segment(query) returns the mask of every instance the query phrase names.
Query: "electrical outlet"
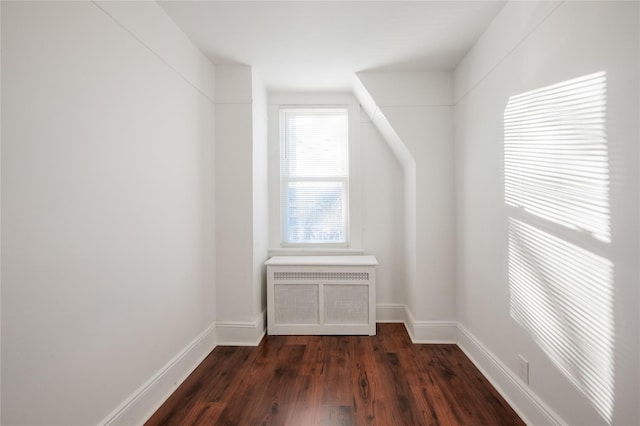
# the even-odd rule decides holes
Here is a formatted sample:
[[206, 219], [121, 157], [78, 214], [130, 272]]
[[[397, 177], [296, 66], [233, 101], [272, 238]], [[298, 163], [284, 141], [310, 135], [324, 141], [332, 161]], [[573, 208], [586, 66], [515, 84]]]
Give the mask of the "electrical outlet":
[[518, 374], [520, 378], [524, 383], [529, 384], [529, 362], [524, 358], [520, 355], [518, 357]]

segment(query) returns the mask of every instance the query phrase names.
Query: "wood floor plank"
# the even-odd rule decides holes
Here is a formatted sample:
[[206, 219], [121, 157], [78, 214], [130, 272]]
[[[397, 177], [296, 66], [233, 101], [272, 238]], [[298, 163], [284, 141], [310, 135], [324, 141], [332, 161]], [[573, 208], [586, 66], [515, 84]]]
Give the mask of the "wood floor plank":
[[394, 420], [393, 424], [412, 425], [420, 424], [420, 417], [414, 408], [417, 405], [411, 390], [405, 377], [402, 371], [403, 366], [397, 353], [391, 352], [387, 353], [379, 354], [378, 364], [382, 366], [383, 374], [382, 378], [387, 385], [386, 400], [393, 410], [394, 416]]
[[413, 345], [403, 324], [378, 324], [377, 336], [266, 336], [258, 347], [217, 347], [148, 421], [146, 425], [381, 425], [525, 425], [522, 421], [456, 345]]
[[[306, 350], [300, 365], [299, 374], [304, 375], [321, 375], [324, 371], [327, 346], [324, 342], [324, 336], [294, 336], [294, 338], [301, 339], [306, 337], [306, 343], [302, 340], [302, 344], [306, 345]], [[298, 340], [293, 340], [294, 342]]]
[[321, 425], [334, 426], [350, 426], [353, 424], [352, 411], [352, 406], [333, 406], [329, 405], [324, 407], [324, 414], [321, 420]]
[[354, 342], [352, 362], [350, 366], [351, 372], [351, 381], [350, 385], [353, 395], [353, 410], [352, 414], [355, 424], [367, 425], [374, 424], [375, 420], [375, 410], [374, 383], [370, 380], [378, 375], [373, 357], [367, 355], [372, 354], [371, 338], [365, 337], [357, 337]]
[[344, 336], [336, 336], [337, 338], [324, 340], [327, 348], [325, 352], [324, 363], [325, 385], [322, 403], [327, 406], [336, 407], [350, 405], [353, 398], [350, 383], [351, 372], [350, 367], [350, 359], [352, 355], [350, 346], [351, 338]]
[[246, 410], [251, 414], [249, 418], [257, 419], [259, 424], [270, 424], [274, 425], [285, 424], [288, 412], [295, 402], [294, 386], [297, 375], [297, 369], [306, 347], [302, 345], [286, 345], [280, 352], [278, 357], [276, 357], [275, 369], [269, 374], [265, 378], [267, 382], [266, 390], [256, 402], [251, 406], [251, 410]]
[[243, 417], [248, 418], [253, 413], [247, 413], [248, 409], [255, 405], [255, 401], [259, 400], [266, 391], [268, 377], [275, 368], [276, 359], [276, 355], [283, 345], [285, 340], [279, 339], [270, 339], [266, 341], [264, 339], [256, 350], [250, 362], [243, 371], [235, 385], [227, 394], [226, 399], [234, 402], [227, 405], [220, 415], [218, 420], [219, 424], [228, 425], [236, 425], [241, 424]]
[[294, 389], [295, 399], [288, 413], [285, 424], [294, 425], [313, 425], [320, 424], [322, 412], [322, 405], [316, 402], [322, 399], [324, 377], [321, 375], [300, 375], [295, 379]]

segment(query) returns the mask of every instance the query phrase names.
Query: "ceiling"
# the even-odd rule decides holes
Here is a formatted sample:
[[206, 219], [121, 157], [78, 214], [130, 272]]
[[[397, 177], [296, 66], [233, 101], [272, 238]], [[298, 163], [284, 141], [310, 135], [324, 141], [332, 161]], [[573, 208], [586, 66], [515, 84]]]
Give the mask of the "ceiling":
[[269, 90], [288, 91], [344, 90], [350, 88], [354, 73], [374, 69], [399, 70], [452, 70], [459, 62], [504, 5], [504, 1], [306, 1], [162, 1], [158, 2], [175, 22], [215, 64], [242, 64], [254, 67]]

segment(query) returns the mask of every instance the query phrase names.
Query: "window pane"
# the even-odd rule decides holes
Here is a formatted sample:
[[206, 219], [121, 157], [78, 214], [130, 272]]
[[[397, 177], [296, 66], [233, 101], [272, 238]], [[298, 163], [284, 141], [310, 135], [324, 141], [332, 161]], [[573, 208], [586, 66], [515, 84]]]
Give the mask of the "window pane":
[[283, 175], [290, 177], [346, 177], [348, 173], [348, 135], [347, 114], [346, 110], [326, 109], [328, 110], [307, 112], [289, 111], [285, 112], [285, 140], [283, 164]]
[[285, 214], [285, 243], [339, 243], [346, 242], [345, 227], [345, 182], [289, 182], [286, 187]]

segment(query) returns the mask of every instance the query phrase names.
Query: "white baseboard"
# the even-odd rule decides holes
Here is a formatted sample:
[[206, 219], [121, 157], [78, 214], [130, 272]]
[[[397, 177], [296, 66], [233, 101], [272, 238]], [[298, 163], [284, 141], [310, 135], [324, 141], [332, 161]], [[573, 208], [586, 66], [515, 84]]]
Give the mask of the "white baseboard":
[[164, 403], [175, 390], [193, 371], [216, 346], [216, 325], [212, 324], [131, 395], [105, 418], [98, 424], [108, 426], [142, 424]]
[[253, 322], [232, 322], [220, 321], [216, 323], [216, 329], [217, 345], [234, 346], [257, 346], [265, 335], [266, 329], [265, 323], [266, 312], [262, 312]]
[[409, 309], [405, 305], [405, 326], [410, 337], [413, 343], [418, 344], [431, 344], [442, 343], [453, 344], [457, 343], [457, 323], [453, 321], [416, 321]]
[[405, 306], [401, 304], [377, 304], [376, 307], [376, 322], [383, 323], [402, 323], [406, 322], [405, 313]]
[[563, 425], [567, 424], [553, 411], [523, 382], [471, 333], [460, 324], [458, 324], [458, 345], [469, 358], [509, 404], [528, 425]]

